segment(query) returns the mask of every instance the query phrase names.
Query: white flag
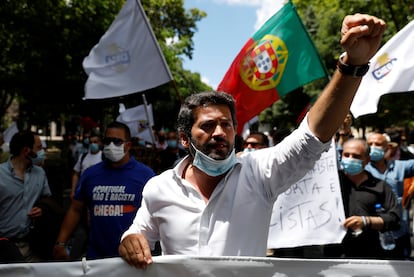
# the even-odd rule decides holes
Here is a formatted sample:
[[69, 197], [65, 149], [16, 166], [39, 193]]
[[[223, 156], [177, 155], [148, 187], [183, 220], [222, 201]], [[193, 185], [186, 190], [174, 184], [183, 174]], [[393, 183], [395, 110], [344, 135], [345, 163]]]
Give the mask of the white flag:
[[127, 109], [118, 116], [116, 120], [120, 122], [125, 123], [130, 129], [132, 137], [138, 137], [148, 142], [153, 142], [151, 131], [152, 133], [152, 127], [154, 124], [153, 113], [151, 103], [147, 107], [148, 117], [144, 105], [140, 105], [133, 108]]
[[3, 134], [3, 138], [6, 143], [10, 143], [11, 139], [15, 133], [19, 132], [16, 122], [15, 121], [5, 130], [4, 130]]
[[371, 64], [370, 69], [362, 81], [351, 106], [351, 112], [355, 118], [365, 114], [376, 113], [379, 100], [382, 95], [389, 93], [405, 92], [414, 90], [414, 54], [413, 50], [414, 46], [414, 21], [412, 21], [401, 30], [388, 41], [375, 55], [370, 62]]
[[143, 10], [139, 0], [127, 0], [119, 13], [107, 31], [101, 38], [98, 44], [94, 46], [89, 54], [83, 61], [83, 68], [88, 75], [88, 79], [85, 85], [85, 95], [84, 99], [98, 99], [115, 97], [135, 93], [159, 86], [172, 80], [172, 76]]

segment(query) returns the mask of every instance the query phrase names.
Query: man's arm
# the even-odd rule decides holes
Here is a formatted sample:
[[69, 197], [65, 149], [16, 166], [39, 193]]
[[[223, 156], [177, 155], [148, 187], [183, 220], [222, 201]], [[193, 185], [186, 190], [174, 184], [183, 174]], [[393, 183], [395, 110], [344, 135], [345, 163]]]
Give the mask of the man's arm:
[[75, 192], [76, 187], [78, 182], [80, 178], [80, 172], [78, 172], [74, 170], [73, 169], [72, 178], [71, 191], [70, 198], [72, 199]]
[[63, 222], [55, 245], [53, 251], [53, 255], [55, 259], [60, 260], [65, 260], [70, 258], [66, 252], [66, 246], [65, 248], [67, 242], [78, 225], [81, 219], [82, 211], [83, 211], [84, 203], [78, 200], [72, 199], [71, 204], [66, 214]]
[[[343, 121], [350, 108], [354, 96], [360, 84], [362, 77], [356, 77], [344, 74], [336, 70], [331, 80], [319, 98], [310, 111], [308, 117], [308, 123], [311, 131], [323, 142], [329, 141], [335, 133]], [[347, 53], [343, 58], [344, 63], [350, 65], [362, 65], [367, 64], [372, 57], [377, 51], [380, 45], [384, 31], [386, 26], [384, 21], [373, 16], [362, 14], [357, 14], [345, 17], [342, 25], [341, 34], [341, 44]]]

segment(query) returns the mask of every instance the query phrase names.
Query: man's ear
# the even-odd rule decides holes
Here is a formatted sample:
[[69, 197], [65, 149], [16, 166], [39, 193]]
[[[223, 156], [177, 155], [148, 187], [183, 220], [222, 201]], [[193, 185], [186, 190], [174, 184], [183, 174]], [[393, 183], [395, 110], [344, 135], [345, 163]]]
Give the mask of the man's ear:
[[31, 148], [26, 146], [22, 148], [21, 153], [24, 153], [25, 156], [28, 155], [32, 156], [30, 154], [33, 152]]
[[189, 148], [190, 144], [190, 140], [188, 136], [187, 136], [182, 132], [180, 132], [179, 135], [179, 139], [184, 148]]

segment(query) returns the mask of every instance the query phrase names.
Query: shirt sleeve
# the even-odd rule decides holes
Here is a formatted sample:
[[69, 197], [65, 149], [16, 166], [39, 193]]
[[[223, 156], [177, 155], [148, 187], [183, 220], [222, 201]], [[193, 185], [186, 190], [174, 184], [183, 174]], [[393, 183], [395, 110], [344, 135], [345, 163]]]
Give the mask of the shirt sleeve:
[[79, 155], [79, 156], [76, 163], [73, 168], [74, 171], [79, 173], [81, 170], [81, 161], [82, 155]]
[[262, 185], [266, 198], [275, 201], [278, 195], [283, 192], [289, 187], [298, 181], [308, 172], [314, 167], [315, 163], [320, 157], [323, 152], [328, 150], [332, 143], [331, 141], [323, 143], [310, 131], [306, 117], [299, 127], [281, 142], [275, 146], [255, 151], [244, 157], [243, 167], [247, 167], [247, 173], [241, 178], [246, 178], [249, 183], [253, 186]]
[[148, 190], [146, 190], [149, 184], [148, 182], [143, 191], [143, 196], [141, 206], [138, 210], [133, 222], [127, 230], [125, 231], [121, 237], [121, 241], [127, 236], [131, 234], [136, 234], [141, 233], [145, 236], [148, 241], [149, 245], [152, 250], [155, 248], [155, 243], [160, 240], [158, 230], [154, 221], [155, 219], [151, 214], [148, 208], [149, 204], [146, 200], [152, 197], [147, 197]]
[[414, 159], [409, 159], [411, 160], [401, 161], [400, 162], [404, 163], [404, 176], [405, 178], [412, 177], [414, 176]]

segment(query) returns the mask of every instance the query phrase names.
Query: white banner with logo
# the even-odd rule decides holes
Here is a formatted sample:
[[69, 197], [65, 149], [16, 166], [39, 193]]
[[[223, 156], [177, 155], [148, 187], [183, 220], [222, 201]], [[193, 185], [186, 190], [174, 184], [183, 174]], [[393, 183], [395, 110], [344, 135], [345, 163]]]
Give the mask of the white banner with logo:
[[80, 262], [69, 262], [4, 264], [0, 265], [0, 277], [10, 276], [17, 277], [21, 276], [42, 277], [68, 276], [111, 277], [139, 277], [162, 276], [176, 277], [207, 276], [227, 277], [231, 276], [244, 277], [259, 276], [263, 277], [308, 276], [375, 276], [379, 277], [412, 276], [414, 269], [414, 263], [407, 261], [365, 260], [338, 260], [328, 259], [324, 260], [304, 259], [289, 259], [246, 257], [206, 257], [184, 256], [160, 256], [153, 258], [154, 263], [145, 270], [137, 269], [128, 265], [120, 258], [112, 258]]

